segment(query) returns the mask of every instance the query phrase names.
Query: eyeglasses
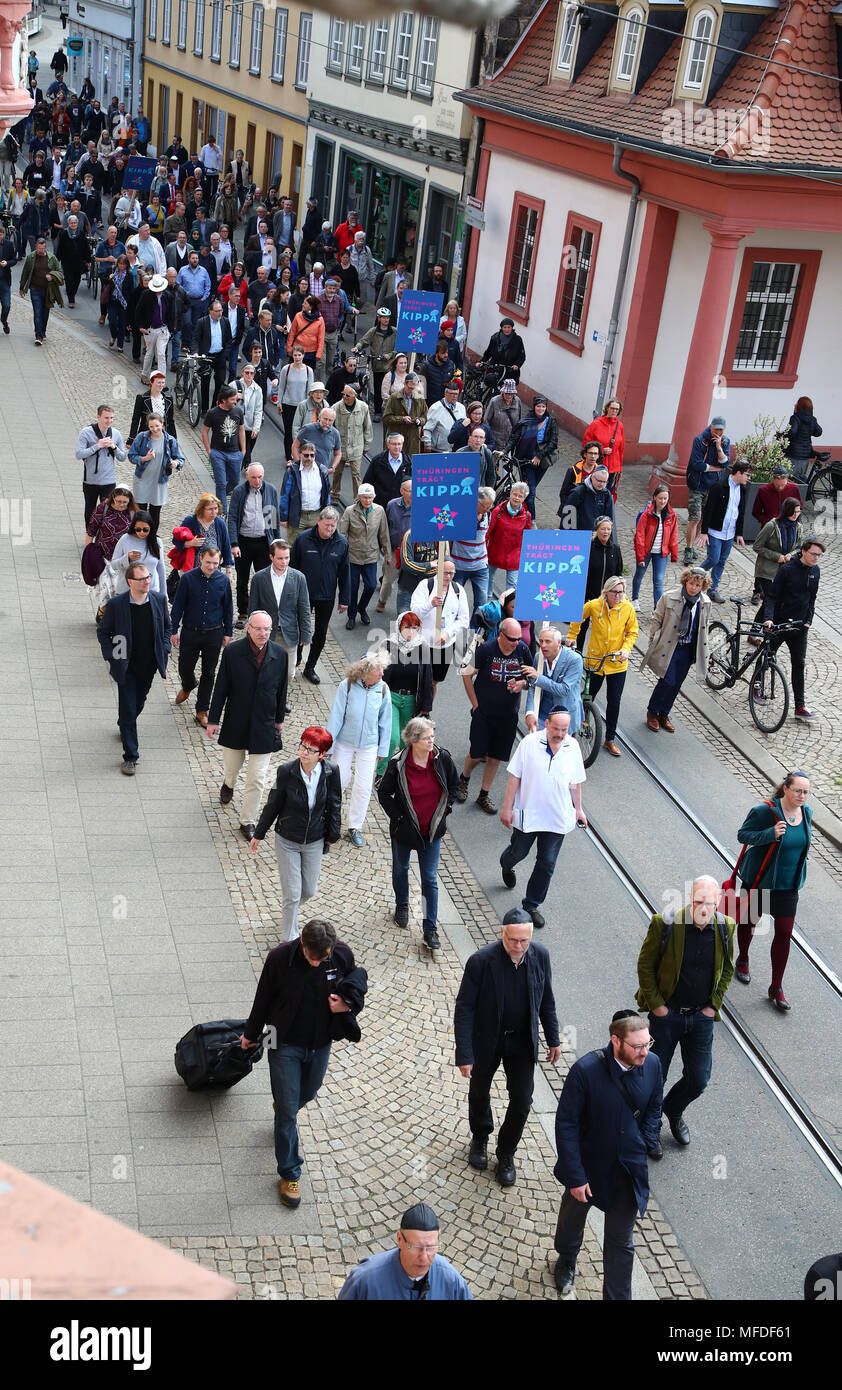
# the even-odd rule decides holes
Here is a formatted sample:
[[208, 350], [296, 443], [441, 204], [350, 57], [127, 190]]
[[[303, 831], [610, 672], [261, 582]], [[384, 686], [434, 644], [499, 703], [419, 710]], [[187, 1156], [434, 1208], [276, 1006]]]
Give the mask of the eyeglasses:
[[638, 1045], [626, 1044], [634, 1053], [642, 1053], [650, 1050], [653, 1044], [653, 1040], [650, 1038], [647, 1042]]
[[300, 745], [300, 751], [309, 754], [315, 755], [320, 754], [320, 749], [313, 747], [302, 742]]
[[129, 582], [142, 583], [151, 583], [151, 577], [147, 575], [142, 577], [134, 576], [132, 578]]
[[419, 1245], [408, 1242], [401, 1231], [401, 1238], [407, 1250], [414, 1254], [430, 1254], [434, 1255], [439, 1252], [441, 1247], [439, 1243], [427, 1245]]

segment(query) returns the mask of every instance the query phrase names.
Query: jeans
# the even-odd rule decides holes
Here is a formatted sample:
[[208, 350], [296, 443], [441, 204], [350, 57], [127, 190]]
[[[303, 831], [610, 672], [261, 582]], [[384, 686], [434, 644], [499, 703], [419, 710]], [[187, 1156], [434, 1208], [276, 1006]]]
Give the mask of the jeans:
[[195, 668], [201, 658], [201, 670], [196, 699], [196, 712], [208, 712], [216, 668], [223, 641], [223, 626], [211, 630], [189, 627], [182, 628], [179, 646], [178, 668], [181, 688], [189, 693], [196, 685]]
[[170, 341], [170, 356], [171, 368], [174, 372], [180, 356], [181, 350], [182, 331], [180, 327], [179, 329], [173, 332]]
[[46, 302], [46, 290], [38, 289], [30, 286], [30, 296], [33, 313], [35, 338], [41, 340], [45, 336], [49, 315], [49, 309]]
[[188, 298], [183, 310], [182, 335], [184, 344], [189, 350], [192, 340], [193, 330], [199, 319], [206, 315], [208, 301], [199, 298], [194, 299]]
[[274, 1141], [278, 1172], [280, 1177], [289, 1181], [299, 1179], [302, 1167], [296, 1120], [298, 1112], [312, 1100], [318, 1092], [326, 1073], [331, 1047], [330, 1043], [317, 1049], [282, 1043], [275, 1047], [267, 1050], [271, 1087], [275, 1106]]
[[418, 580], [419, 576], [414, 576], [409, 588], [402, 586], [400, 582], [400, 578], [397, 586], [397, 614], [411, 610], [412, 596]]
[[113, 294], [108, 306], [107, 313], [110, 335], [118, 347], [122, 349], [126, 335], [126, 309], [118, 303]]
[[493, 1130], [493, 1118], [490, 1100], [490, 1089], [493, 1078], [501, 1063], [504, 1069], [509, 1100], [506, 1115], [498, 1133], [497, 1154], [513, 1155], [521, 1138], [531, 1105], [534, 1086], [534, 1056], [531, 1040], [518, 1034], [499, 1037], [494, 1053], [474, 1062], [470, 1079], [468, 1103], [470, 1129], [474, 1138], [487, 1139]]
[[282, 910], [281, 941], [290, 941], [299, 937], [298, 914], [300, 903], [311, 899], [317, 891], [323, 853], [323, 843], [322, 839], [309, 843], [296, 843], [275, 833], [275, 850], [281, 888]]
[[[350, 564], [351, 587], [348, 611], [348, 620], [355, 619], [358, 612], [366, 612], [368, 604], [377, 587], [377, 562], [372, 562], [364, 565]], [[359, 590], [360, 580], [362, 580], [362, 593], [360, 597]]]
[[[631, 1281], [634, 1255], [633, 1242], [633, 1229], [637, 1214], [637, 1203], [632, 1182], [625, 1171], [618, 1167], [610, 1201], [605, 1213], [603, 1256], [603, 1301], [631, 1301]], [[555, 1248], [564, 1267], [573, 1269], [581, 1246], [588, 1213], [592, 1204], [577, 1201], [567, 1188], [562, 1197], [555, 1236]]]
[[[422, 929], [425, 936], [435, 931], [437, 919], [438, 885], [437, 878], [441, 841], [437, 840], [417, 851], [425, 910]], [[392, 839], [392, 881], [396, 905], [408, 905], [409, 893], [408, 869], [412, 852], [411, 847], [399, 843]]]
[[605, 676], [592, 674], [590, 678], [590, 695], [594, 700], [602, 685], [603, 680], [607, 680], [605, 738], [611, 743], [615, 738], [619, 716], [620, 705], [627, 672], [623, 671]]
[[668, 715], [683, 683], [695, 659], [694, 643], [676, 644], [666, 674], [658, 681], [648, 701], [648, 710], [657, 715]]
[[123, 684], [118, 686], [118, 723], [122, 737], [124, 760], [136, 762], [139, 756], [137, 730], [137, 720], [143, 709], [154, 678], [155, 668], [147, 673], [139, 674], [131, 669], [127, 670]]
[[11, 284], [0, 279], [0, 322], [6, 324], [10, 313], [11, 291]]
[[510, 843], [500, 857], [501, 868], [511, 870], [526, 857], [537, 838], [537, 857], [522, 902], [524, 909], [528, 911], [539, 907], [546, 897], [555, 867], [556, 861], [565, 836], [559, 833], [534, 831], [528, 832], [513, 828]]
[[227, 364], [227, 381], [231, 381], [235, 380], [237, 373], [237, 366], [239, 351], [239, 343], [232, 343], [229, 353]]
[[802, 628], [773, 639], [771, 650], [776, 653], [784, 643], [789, 649], [791, 664], [791, 679], [793, 695], [796, 710], [805, 706], [805, 670], [808, 629]]
[[471, 581], [473, 600], [471, 614], [472, 618], [479, 607], [488, 601], [489, 587], [489, 568], [472, 571], [456, 569], [455, 580], [465, 588], [469, 579]]
[[226, 515], [228, 498], [240, 481], [242, 455], [240, 451], [224, 452], [212, 448], [209, 452], [209, 457], [213, 474], [216, 494], [223, 503]]
[[536, 492], [538, 480], [538, 471], [535, 465], [529, 463], [527, 464], [521, 463], [521, 471], [523, 482], [527, 484], [529, 488], [527, 500], [527, 506], [534, 523], [535, 517]]
[[707, 554], [702, 564], [702, 568], [711, 571], [713, 591], [718, 593], [719, 585], [729, 555], [735, 539], [724, 540], [709, 534], [708, 541]]
[[668, 1119], [677, 1119], [691, 1103], [704, 1092], [710, 1077], [714, 1020], [700, 1011], [693, 1014], [681, 1014], [671, 1009], [663, 1018], [649, 1012], [649, 1027], [653, 1042], [652, 1051], [660, 1058], [665, 1082], [676, 1045], [680, 1047], [683, 1069], [682, 1076], [664, 1097], [663, 1112]]
[[[489, 600], [493, 596], [494, 588], [494, 581], [499, 567], [489, 565], [488, 572], [488, 583], [487, 596]], [[518, 571], [516, 567], [514, 570], [505, 570], [505, 589], [516, 588], [517, 583]]]
[[664, 577], [669, 557], [665, 555], [650, 554], [645, 557], [643, 562], [637, 564], [633, 580], [632, 593], [633, 600], [637, 600], [645, 573], [651, 560], [652, 566], [653, 592], [655, 606], [662, 595]]

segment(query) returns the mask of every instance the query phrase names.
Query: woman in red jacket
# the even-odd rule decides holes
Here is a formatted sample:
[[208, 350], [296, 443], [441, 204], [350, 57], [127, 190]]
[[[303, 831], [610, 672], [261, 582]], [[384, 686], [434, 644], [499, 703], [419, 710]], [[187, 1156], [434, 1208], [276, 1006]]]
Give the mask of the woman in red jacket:
[[297, 341], [304, 351], [304, 364], [315, 368], [323, 353], [325, 337], [325, 321], [322, 315], [318, 298], [312, 295], [307, 298], [301, 311], [293, 318], [287, 339], [287, 353], [291, 355], [293, 347]]
[[677, 561], [678, 549], [677, 516], [669, 506], [669, 489], [664, 483], [656, 487], [651, 501], [638, 517], [634, 538], [634, 545], [637, 564], [632, 586], [632, 601], [635, 609], [639, 610], [639, 591], [647, 568], [651, 559], [652, 569], [654, 603], [656, 607], [663, 591], [663, 582], [668, 560]]
[[523, 535], [524, 531], [531, 528], [532, 518], [525, 503], [529, 493], [528, 484], [516, 483], [511, 490], [508, 502], [500, 503], [490, 514], [486, 542], [489, 565], [488, 576], [488, 593], [492, 596], [494, 578], [497, 567], [506, 570], [506, 588], [516, 587]]
[[622, 403], [616, 398], [611, 398], [606, 402], [603, 414], [589, 424], [583, 436], [584, 445], [593, 440], [599, 443], [603, 452], [603, 461], [609, 470], [608, 487], [616, 503], [619, 477], [622, 470], [625, 440], [623, 424], [619, 418], [622, 412]]

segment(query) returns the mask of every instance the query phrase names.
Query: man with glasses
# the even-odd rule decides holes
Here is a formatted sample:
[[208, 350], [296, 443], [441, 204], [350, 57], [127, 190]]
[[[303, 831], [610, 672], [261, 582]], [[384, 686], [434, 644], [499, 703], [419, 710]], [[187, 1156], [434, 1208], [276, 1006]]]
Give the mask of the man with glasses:
[[[254, 1047], [267, 1026], [270, 1032], [267, 1054], [274, 1105], [274, 1146], [280, 1182], [280, 1202], [291, 1210], [300, 1206], [300, 1177], [303, 1164], [297, 1132], [297, 1113], [317, 1095], [327, 1070], [332, 1038], [353, 1035], [335, 1028], [335, 1015], [360, 1012], [365, 986], [365, 972], [357, 967], [350, 947], [338, 940], [331, 923], [313, 918], [304, 925], [300, 938], [282, 944], [269, 951], [259, 980], [252, 1010], [240, 1040], [243, 1048]], [[356, 988], [350, 989], [352, 974]]]
[[150, 591], [151, 577], [145, 563], [135, 561], [126, 568], [127, 591], [109, 600], [97, 630], [97, 636], [112, 678], [118, 686], [118, 720], [123, 746], [122, 775], [134, 776], [139, 758], [137, 720], [144, 707], [156, 671], [165, 679], [171, 639], [171, 627], [166, 597]]
[[397, 1235], [397, 1247], [365, 1259], [349, 1275], [338, 1295], [338, 1300], [375, 1301], [468, 1301], [473, 1297], [464, 1279], [440, 1252], [439, 1221], [435, 1212], [425, 1202], [419, 1202], [404, 1213]]
[[808, 634], [813, 618], [820, 575], [819, 562], [825, 550], [825, 544], [816, 537], [808, 537], [802, 544], [799, 555], [779, 566], [764, 607], [765, 627], [771, 622], [799, 621], [801, 628], [774, 638], [772, 648], [775, 652], [784, 642], [788, 647], [791, 659], [792, 683], [796, 719], [811, 720], [815, 717], [815, 711], [805, 705], [805, 669]]
[[569, 736], [570, 713], [560, 707], [554, 707], [548, 716], [544, 730], [530, 733], [521, 740], [508, 767], [508, 782], [500, 817], [501, 821], [511, 832], [511, 842], [500, 857], [503, 882], [511, 890], [517, 885], [515, 866], [526, 857], [537, 839], [537, 857], [521, 904], [536, 928], [543, 928], [545, 920], [539, 909], [546, 897], [564, 837], [578, 825], [587, 829], [587, 818], [581, 802], [581, 786], [587, 778], [578, 741]]
[[[720, 1020], [720, 1009], [734, 972], [733, 957], [735, 922], [716, 910], [721, 890], [716, 878], [702, 875], [692, 883], [690, 902], [676, 911], [671, 907], [653, 916], [638, 959], [639, 988], [635, 997], [640, 1008], [649, 1010], [649, 1027], [653, 1040], [653, 1050], [661, 1061], [665, 1080], [675, 1049], [679, 1046], [684, 1071], [663, 1100], [663, 1111], [677, 1144], [683, 1148], [690, 1143], [690, 1133], [683, 1114], [686, 1108], [703, 1093], [710, 1079], [714, 1022]], [[659, 1159], [663, 1156], [660, 1142], [649, 1146], [650, 1156]]]
[[327, 505], [330, 494], [330, 477], [326, 468], [317, 461], [316, 447], [311, 443], [303, 443], [297, 461], [291, 463], [286, 471], [279, 498], [280, 522], [284, 525], [290, 545], [301, 532], [315, 526], [321, 512]]
[[581, 1246], [590, 1203], [605, 1214], [603, 1253], [603, 1300], [630, 1301], [634, 1253], [632, 1233], [637, 1214], [645, 1215], [649, 1193], [647, 1155], [658, 1142], [662, 1095], [662, 1070], [659, 1058], [650, 1051], [651, 1041], [645, 1018], [626, 1008], [613, 1014], [608, 1047], [588, 1052], [572, 1065], [564, 1083], [556, 1114], [556, 1143], [558, 1159], [553, 1172], [566, 1189], [562, 1196], [554, 1242], [558, 1258], [553, 1272], [557, 1289], [564, 1297], [573, 1290], [577, 1256]]
[[468, 1105], [471, 1140], [468, 1163], [480, 1172], [487, 1168], [487, 1140], [494, 1127], [489, 1093], [495, 1072], [503, 1064], [509, 1100], [506, 1116], [498, 1132], [496, 1177], [503, 1188], [513, 1186], [516, 1180], [514, 1156], [531, 1108], [535, 1066], [539, 1056], [539, 1018], [547, 1044], [546, 1060], [555, 1065], [561, 1053], [549, 954], [545, 947], [532, 942], [532, 922], [527, 912], [513, 908], [502, 919], [500, 941], [476, 951], [467, 961], [455, 1004], [454, 1021], [456, 1047], [455, 1062], [462, 1076], [470, 1080]]
[[528, 683], [522, 672], [531, 662], [531, 652], [521, 638], [521, 622], [509, 617], [500, 624], [497, 636], [483, 643], [476, 649], [472, 666], [462, 672], [464, 685], [472, 708], [469, 749], [460, 777], [456, 800], [463, 803], [467, 800], [471, 773], [484, 758], [485, 765], [477, 806], [488, 814], [496, 815], [499, 809], [491, 800], [490, 794], [500, 762], [509, 760], [516, 735], [520, 695]]

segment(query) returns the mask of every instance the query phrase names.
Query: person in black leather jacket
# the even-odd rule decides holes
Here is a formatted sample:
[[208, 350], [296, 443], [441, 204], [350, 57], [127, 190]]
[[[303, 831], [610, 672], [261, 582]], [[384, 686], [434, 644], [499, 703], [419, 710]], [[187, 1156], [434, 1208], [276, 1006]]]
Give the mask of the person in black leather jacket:
[[299, 936], [297, 921], [300, 903], [313, 897], [317, 890], [323, 853], [326, 847], [339, 840], [341, 831], [341, 786], [338, 766], [324, 760], [333, 743], [332, 736], [323, 727], [311, 726], [302, 732], [298, 758], [283, 764], [278, 769], [275, 786], [270, 793], [250, 843], [250, 850], [253, 856], [274, 821], [275, 827], [275, 844], [282, 898], [281, 940], [290, 941]]
[[785, 447], [785, 452], [792, 464], [794, 480], [801, 482], [805, 481], [810, 458], [814, 449], [812, 438], [822, 436], [822, 428], [818, 423], [813, 412], [813, 402], [809, 397], [803, 396], [796, 401], [794, 412], [785, 431], [781, 435], [788, 435], [788, 441]]

